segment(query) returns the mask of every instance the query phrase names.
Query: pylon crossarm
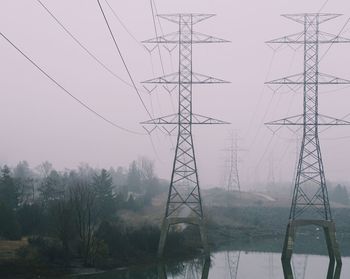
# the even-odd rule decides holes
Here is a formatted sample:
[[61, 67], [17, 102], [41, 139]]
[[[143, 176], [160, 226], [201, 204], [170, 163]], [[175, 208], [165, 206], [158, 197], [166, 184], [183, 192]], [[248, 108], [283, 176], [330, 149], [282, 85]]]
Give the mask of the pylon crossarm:
[[209, 35], [204, 34], [197, 32], [192, 32], [192, 43], [226, 43], [230, 42], [230, 41], [219, 38]]
[[321, 31], [318, 32], [319, 36], [317, 37], [306, 40], [304, 39], [305, 32], [301, 32], [285, 36], [271, 40], [270, 40], [265, 43], [270, 44], [301, 44], [303, 45], [304, 43], [311, 44], [317, 44], [315, 43], [324, 44], [345, 43], [350, 43], [350, 39], [348, 38], [343, 37], [339, 35], [336, 35]]
[[340, 84], [350, 84], [350, 80], [339, 78], [328, 74], [320, 73], [318, 75], [318, 83], [321, 84], [327, 84], [331, 85]]
[[153, 119], [146, 121], [140, 123], [143, 124], [151, 124], [155, 125], [164, 124], [176, 124], [178, 123], [178, 119], [179, 115], [177, 114], [172, 114], [162, 117]]
[[158, 16], [158, 17], [174, 23], [177, 24], [178, 24], [181, 17], [186, 17], [184, 16], [191, 17], [192, 25], [208, 19], [217, 15], [213, 14], [161, 14], [156, 16]]
[[205, 125], [205, 124], [209, 125], [230, 124], [229, 122], [224, 121], [220, 120], [210, 117], [203, 116], [198, 114], [192, 114], [192, 120], [190, 121], [179, 121], [179, 114], [173, 114], [162, 117], [153, 119], [146, 121], [140, 123], [144, 125], [146, 124], [157, 125], [168, 125], [166, 124], [176, 125], [180, 124], [184, 125], [188, 124], [199, 125]]
[[[196, 73], [192, 72], [192, 76], [191, 76], [186, 80], [182, 81], [181, 84], [213, 84], [228, 83], [230, 82], [220, 79], [214, 77]], [[141, 82], [144, 83], [148, 83], [167, 84], [178, 84], [179, 82], [179, 73], [177, 72], [175, 73], [170, 74]]]
[[339, 43], [350, 43], [350, 39], [348, 38], [343, 37], [339, 35], [336, 35], [321, 31], [319, 33], [319, 39], [318, 43], [332, 43], [330, 44]]
[[210, 117], [205, 116], [197, 114], [192, 114], [192, 124], [231, 124], [228, 122], [224, 121]]
[[301, 114], [302, 115], [298, 115], [285, 118], [274, 121], [268, 122], [264, 124], [268, 126], [272, 126], [279, 125], [277, 126], [284, 125], [304, 125], [303, 120], [303, 115]]
[[316, 123], [314, 118], [309, 118], [315, 122], [311, 123], [304, 123], [304, 115], [300, 114], [302, 115], [298, 115], [285, 118], [265, 123], [265, 125], [270, 126], [284, 126], [282, 125], [299, 126], [310, 125], [310, 126], [314, 125], [319, 126], [337, 126], [350, 125], [350, 121], [348, 121], [320, 114], [318, 114], [318, 122]]
[[337, 125], [350, 125], [350, 121], [342, 120], [344, 119], [339, 119], [332, 117], [320, 114], [317, 116], [319, 117], [319, 121], [318, 125], [330, 126]]
[[205, 75], [196, 73], [192, 73], [192, 83], [195, 84], [205, 84], [203, 83], [211, 84], [224, 83], [228, 83], [230, 82], [220, 79]]
[[[225, 43], [229, 42], [229, 41], [209, 35], [204, 34], [197, 32], [192, 32], [192, 36], [189, 37], [180, 41], [180, 43], [190, 43], [194, 44], [207, 43]], [[174, 32], [162, 36], [158, 36], [154, 38], [143, 41], [142, 42], [142, 43], [147, 44], [179, 44], [179, 32]]]
[[304, 36], [304, 32], [299, 32], [297, 33], [285, 36], [278, 38], [272, 40], [266, 41], [266, 44], [294, 44], [292, 43], [303, 44], [304, 42], [304, 40], [302, 40]]
[[303, 84], [304, 82], [304, 74], [302, 73], [298, 74], [296, 74], [292, 75], [277, 79], [270, 81], [264, 83], [266, 84], [282, 85], [291, 84]]
[[178, 44], [179, 42], [179, 32], [174, 32], [161, 36], [157, 36], [157, 37], [142, 41], [143, 44], [163, 44], [161, 43], [168, 44]]
[[284, 85], [288, 85], [292, 84], [297, 85], [302, 85], [306, 84], [311, 85], [315, 84], [324, 85], [349, 84], [350, 84], [350, 80], [348, 80], [340, 78], [327, 74], [322, 73], [318, 73], [318, 78], [317, 80], [312, 77], [306, 79], [306, 82], [304, 79], [304, 73], [299, 73], [301, 74], [296, 74], [285, 77], [267, 82], [264, 84]]
[[147, 80], [141, 83], [149, 83], [166, 84], [178, 84], [179, 82], [179, 73], [174, 73], [170, 74], [159, 77], [153, 79]]
[[[318, 24], [320, 24], [338, 17], [343, 15], [341, 14], [321, 13], [303, 13], [299, 14], [282, 14], [281, 16], [299, 23], [302, 24], [306, 23], [305, 22], [305, 20], [316, 20], [317, 17], [318, 19]], [[308, 22], [309, 24], [311, 23], [309, 22]]]

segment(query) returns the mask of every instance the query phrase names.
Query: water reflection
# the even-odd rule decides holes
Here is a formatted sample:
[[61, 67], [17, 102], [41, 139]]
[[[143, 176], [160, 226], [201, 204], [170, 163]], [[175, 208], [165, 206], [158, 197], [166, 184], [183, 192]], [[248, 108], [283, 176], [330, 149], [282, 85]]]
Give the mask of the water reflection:
[[293, 255], [292, 260], [292, 266], [293, 274], [295, 279], [305, 279], [307, 265], [308, 257], [307, 255]]
[[[208, 259], [196, 259], [171, 265], [162, 264], [158, 266], [158, 279], [209, 279], [213, 278], [228, 279], [232, 279], [251, 278], [247, 276], [246, 263], [244, 263], [243, 269], [240, 271], [239, 267], [241, 258], [241, 251], [225, 251], [214, 256], [212, 262]], [[324, 264], [320, 267], [315, 268], [314, 262], [310, 271], [308, 270], [309, 256], [307, 255], [294, 254], [290, 263], [283, 263], [284, 279], [300, 279], [317, 278], [340, 279], [341, 269], [341, 265], [338, 265], [334, 270], [335, 264], [330, 261], [327, 269]], [[280, 272], [275, 272], [283, 268], [278, 260], [278, 266], [274, 261], [274, 256], [279, 258], [279, 254], [268, 253], [267, 262], [265, 257], [264, 272], [260, 273], [256, 267], [254, 261], [248, 261], [252, 269], [256, 275], [259, 274], [260, 278], [277, 279], [281, 279], [282, 277]], [[246, 258], [250, 254], [245, 254]], [[311, 256], [313, 259], [315, 256]], [[209, 270], [211, 271], [209, 276]]]
[[210, 267], [210, 258], [206, 258], [202, 259], [200, 258], [198, 259], [193, 259], [193, 260], [178, 264], [174, 266], [168, 266], [165, 264], [160, 264], [158, 267], [158, 279], [208, 279]]
[[225, 260], [227, 264], [226, 268], [228, 275], [226, 278], [232, 279], [236, 279], [238, 274], [239, 261], [240, 259], [241, 251], [226, 251], [225, 256]]
[[[286, 261], [282, 261], [282, 265], [285, 279], [307, 279], [308, 277], [306, 276], [307, 272], [308, 259], [308, 255], [293, 255], [291, 262]], [[341, 263], [336, 265], [334, 260], [330, 260], [329, 262], [327, 271], [325, 275], [327, 279], [340, 279], [342, 265]]]
[[127, 269], [112, 270], [104, 273], [80, 275], [75, 277], [81, 279], [182, 279], [250, 279], [254, 278], [265, 279], [329, 279], [341, 279], [350, 278], [350, 257], [343, 257], [343, 264], [342, 273], [340, 276], [340, 268], [336, 269], [335, 273], [328, 277], [327, 276], [329, 260], [327, 256], [316, 255], [294, 254], [290, 266], [290, 273], [284, 276], [282, 265], [280, 259], [282, 254], [276, 253], [245, 251], [240, 252], [238, 251], [231, 250], [212, 253], [210, 261], [203, 259], [195, 259], [176, 262], [172, 261], [159, 265], [148, 265], [134, 266]]

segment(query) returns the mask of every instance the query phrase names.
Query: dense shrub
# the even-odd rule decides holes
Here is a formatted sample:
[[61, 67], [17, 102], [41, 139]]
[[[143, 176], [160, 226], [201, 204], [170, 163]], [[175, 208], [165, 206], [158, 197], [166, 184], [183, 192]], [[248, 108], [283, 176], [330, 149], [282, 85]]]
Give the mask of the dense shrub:
[[9, 208], [9, 207], [2, 203], [0, 203], [0, 225], [1, 223], [0, 230], [0, 238], [4, 238], [10, 240], [19, 240], [21, 237], [20, 226], [17, 219], [15, 211]]

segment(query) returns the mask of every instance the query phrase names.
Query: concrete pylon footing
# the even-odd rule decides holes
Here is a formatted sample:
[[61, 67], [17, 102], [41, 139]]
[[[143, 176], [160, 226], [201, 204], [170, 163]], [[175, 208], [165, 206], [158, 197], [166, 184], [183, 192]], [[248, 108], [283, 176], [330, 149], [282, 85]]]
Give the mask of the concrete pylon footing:
[[182, 224], [180, 223], [195, 225], [199, 227], [201, 240], [203, 249], [204, 251], [204, 256], [209, 257], [210, 252], [208, 242], [207, 233], [203, 219], [192, 217], [174, 217], [172, 218], [164, 218], [162, 223], [161, 230], [161, 234], [158, 248], [158, 252], [157, 254], [158, 258], [162, 258], [164, 253], [164, 250], [168, 234], [169, 229], [171, 225]]
[[287, 227], [281, 259], [283, 268], [284, 276], [285, 279], [294, 279], [291, 264], [291, 260], [295, 241], [296, 233], [297, 228], [303, 226], [308, 226], [312, 225], [322, 227], [325, 235], [326, 242], [329, 258], [329, 265], [326, 279], [339, 279], [342, 263], [341, 256], [338, 244], [336, 238], [336, 234], [335, 225], [333, 221], [323, 220], [290, 220]]

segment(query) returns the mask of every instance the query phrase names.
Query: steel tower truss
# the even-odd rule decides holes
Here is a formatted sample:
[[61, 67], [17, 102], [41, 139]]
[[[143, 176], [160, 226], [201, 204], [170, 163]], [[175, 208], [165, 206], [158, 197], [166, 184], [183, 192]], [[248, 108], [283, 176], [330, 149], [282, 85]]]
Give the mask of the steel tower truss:
[[172, 14], [168, 15], [159, 15], [160, 18], [170, 21], [178, 25], [178, 31], [167, 35], [157, 37], [144, 42], [152, 44], [178, 44], [179, 52], [179, 65], [178, 72], [153, 79], [145, 81], [146, 84], [172, 84], [177, 86], [179, 95], [178, 104], [178, 113], [150, 120], [141, 124], [147, 124], [160, 126], [167, 125], [175, 125], [175, 127], [166, 131], [172, 131], [177, 128], [178, 132], [177, 137], [177, 142], [165, 214], [161, 229], [161, 235], [158, 252], [158, 256], [162, 257], [167, 235], [170, 226], [175, 224], [184, 223], [198, 225], [200, 230], [202, 244], [206, 255], [208, 252], [207, 238], [204, 226], [204, 220], [202, 204], [192, 134], [192, 124], [227, 124], [229, 123], [212, 118], [192, 113], [192, 86], [195, 84], [211, 84], [226, 83], [226, 81], [205, 75], [194, 73], [192, 70], [192, 56], [193, 44], [206, 43], [222, 43], [227, 41], [193, 31], [193, 26], [198, 23], [214, 16], [210, 14]]
[[285, 85], [292, 87], [298, 86], [303, 87], [304, 106], [302, 115], [295, 116], [268, 123], [266, 125], [300, 125], [303, 129], [303, 135], [296, 176], [291, 208], [282, 257], [285, 278], [293, 278], [290, 262], [295, 238], [296, 228], [300, 226], [314, 225], [323, 227], [326, 237], [330, 260], [330, 264], [327, 278], [334, 278], [335, 259], [339, 267], [341, 266], [341, 258], [335, 234], [335, 225], [332, 219], [319, 141], [319, 125], [349, 125], [350, 122], [322, 115], [318, 111], [319, 85], [349, 84], [349, 81], [319, 72], [319, 46], [323, 44], [350, 43], [349, 39], [323, 32], [318, 29], [320, 24], [340, 16], [336, 14], [316, 14], [292, 14], [283, 16], [304, 25], [304, 32], [266, 42], [270, 44], [296, 44], [304, 47], [304, 69], [303, 73], [286, 77], [268, 82], [266, 83], [280, 86]]
[[238, 152], [243, 150], [244, 149], [239, 149], [238, 144], [238, 136], [237, 134], [234, 136], [232, 136], [229, 148], [227, 151], [229, 152], [228, 170], [227, 185], [227, 191], [230, 192], [237, 190], [241, 192], [239, 173], [238, 164], [239, 159], [238, 156]]

